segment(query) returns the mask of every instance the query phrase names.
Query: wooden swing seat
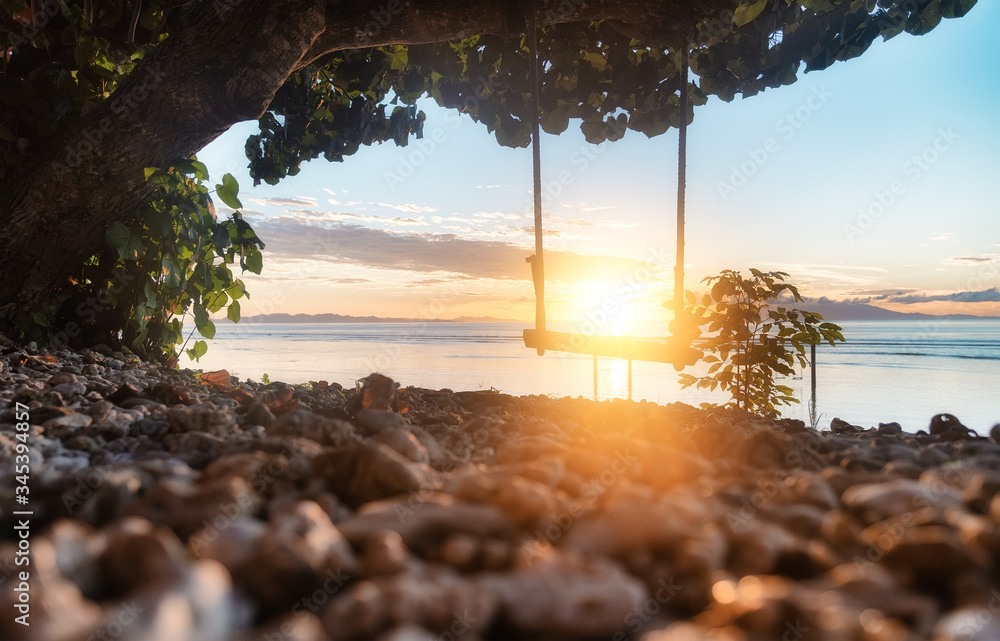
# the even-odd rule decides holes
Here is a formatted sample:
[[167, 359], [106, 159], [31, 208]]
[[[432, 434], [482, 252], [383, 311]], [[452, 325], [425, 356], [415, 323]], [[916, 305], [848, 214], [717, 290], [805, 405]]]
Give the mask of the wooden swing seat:
[[544, 330], [526, 329], [522, 332], [525, 347], [537, 349], [541, 353], [547, 350], [559, 352], [565, 352], [649, 362], [666, 363], [683, 366], [692, 366], [703, 356], [702, 352], [671, 338], [667, 338], [666, 342], [640, 339], [624, 336], [597, 336]]

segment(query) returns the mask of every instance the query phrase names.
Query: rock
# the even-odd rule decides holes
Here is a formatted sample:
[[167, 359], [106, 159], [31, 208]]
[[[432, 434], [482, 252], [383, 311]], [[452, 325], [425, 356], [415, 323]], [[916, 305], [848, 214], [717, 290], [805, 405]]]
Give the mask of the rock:
[[66, 434], [67, 430], [57, 430], [57, 428], [81, 428], [89, 426], [93, 421], [92, 417], [86, 414], [78, 413], [70, 413], [52, 418], [46, 421], [42, 426], [46, 432], [55, 438], [60, 438], [59, 433]]
[[[558, 538], [565, 535], [565, 547], [590, 555], [621, 558], [637, 550], [667, 549], [685, 539], [700, 536], [702, 524], [710, 520], [711, 514], [706, 504], [678, 494], [667, 494], [657, 497], [634, 491], [614, 491], [605, 501], [601, 511], [585, 514], [579, 511], [575, 516], [570, 512], [570, 527], [562, 528]], [[630, 526], [622, 527], [626, 522]]]
[[779, 574], [798, 579], [812, 578], [821, 571], [828, 568], [823, 567], [825, 561], [821, 556], [815, 555], [809, 541], [792, 533], [778, 525], [758, 519], [743, 522], [730, 538], [731, 558], [727, 559], [727, 566], [735, 575], [752, 575]]
[[107, 546], [98, 561], [114, 593], [124, 595], [138, 588], [154, 582], [169, 582], [181, 577], [187, 564], [183, 546], [172, 531], [142, 518], [127, 517], [113, 524], [107, 532]]
[[266, 429], [272, 425], [275, 419], [274, 415], [267, 406], [267, 405], [259, 401], [255, 401], [248, 406], [245, 419], [246, 423], [260, 425]]
[[440, 558], [447, 564], [462, 570], [469, 570], [476, 559], [480, 550], [480, 542], [476, 537], [460, 533], [449, 536], [442, 545], [440, 551]]
[[81, 396], [87, 393], [87, 388], [84, 384], [77, 382], [70, 382], [57, 385], [53, 387], [53, 391], [58, 393], [65, 398], [70, 398], [74, 396]]
[[114, 406], [113, 404], [105, 400], [100, 400], [93, 403], [88, 407], [86, 408], [85, 413], [92, 417], [96, 421], [101, 421], [107, 418], [113, 410]]
[[170, 452], [193, 468], [200, 469], [216, 458], [220, 448], [225, 441], [222, 437], [205, 432], [195, 431], [176, 434], [169, 434], [163, 439], [163, 443]]
[[990, 430], [989, 435], [990, 440], [995, 444], [1000, 445], [1000, 423], [993, 426]]
[[903, 432], [901, 425], [897, 422], [891, 422], [889, 423], [879, 423], [877, 430], [878, 434], [891, 435], [901, 435]]
[[291, 436], [309, 439], [322, 445], [337, 446], [351, 443], [355, 441], [354, 427], [345, 421], [334, 419], [328, 419], [303, 409], [297, 409], [279, 416], [267, 429], [267, 435], [272, 436]]
[[52, 387], [55, 387], [62, 384], [73, 383], [79, 382], [78, 381], [77, 375], [63, 371], [62, 372], [58, 372], [49, 377], [47, 384]]
[[862, 431], [862, 428], [853, 425], [841, 419], [835, 417], [831, 421], [830, 425], [832, 433], [839, 434], [850, 434]]
[[935, 416], [931, 419], [929, 430], [930, 434], [946, 440], [961, 440], [975, 435], [974, 431], [964, 426], [958, 418], [951, 414], [943, 413]]
[[[256, 539], [249, 561], [235, 569], [235, 576], [241, 586], [248, 591], [262, 613], [269, 615], [285, 613], [298, 602], [300, 611], [305, 604], [315, 611], [318, 607], [315, 602], [325, 603], [345, 585], [355, 571], [355, 559], [339, 533], [315, 502], [307, 506], [304, 502], [290, 511], [272, 518], [267, 531]], [[302, 595], [309, 595], [309, 601], [302, 603]]]
[[[941, 617], [934, 628], [933, 641], [995, 641], [1000, 638], [1000, 619], [997, 615], [997, 609], [992, 607], [983, 607], [979, 608], [968, 608], [951, 611]], [[1000, 601], [990, 602], [995, 605], [1000, 605]]]
[[404, 417], [394, 412], [372, 409], [360, 409], [355, 414], [355, 419], [360, 433], [369, 436], [375, 435], [385, 430], [399, 430], [408, 431], [409, 425]]
[[935, 488], [917, 481], [905, 479], [897, 479], [881, 483], [856, 484], [844, 492], [842, 499], [846, 506], [860, 515], [869, 523], [880, 521], [895, 515], [911, 512], [926, 507], [940, 507], [957, 506], [961, 504], [961, 495], [951, 487]]
[[[514, 464], [534, 460], [543, 457], [547, 458], [558, 457], [566, 452], [566, 445], [549, 437], [537, 436], [532, 436], [517, 440], [497, 450], [496, 461], [501, 464], [509, 463]], [[600, 468], [600, 464], [596, 467]]]
[[861, 529], [853, 519], [842, 510], [837, 509], [828, 511], [824, 516], [821, 531], [824, 539], [836, 548], [846, 551], [853, 549], [860, 544]]
[[552, 489], [548, 485], [510, 474], [499, 478], [483, 475], [468, 475], [459, 480], [453, 487], [453, 493], [457, 499], [473, 502], [489, 503], [495, 505], [505, 512], [514, 522], [527, 527], [536, 526], [555, 517], [559, 512], [563, 511], [561, 502], [555, 496]]
[[614, 563], [605, 559], [553, 554], [533, 559], [531, 563], [508, 573], [482, 575], [480, 584], [495, 594], [499, 603], [499, 618], [522, 635], [581, 637], [608, 637], [621, 630], [627, 616], [643, 605], [647, 598], [646, 587]]
[[213, 403], [208, 402], [190, 406], [178, 406], [170, 408], [167, 412], [167, 417], [173, 430], [179, 433], [196, 432], [205, 432], [217, 436], [224, 437], [239, 433], [239, 429], [234, 414], [227, 408], [217, 406]]
[[289, 460], [283, 455], [259, 451], [231, 454], [217, 458], [207, 466], [199, 479], [199, 483], [206, 484], [212, 481], [235, 477], [245, 479], [257, 493], [264, 497], [271, 497], [280, 492], [294, 489], [293, 482], [289, 477]]
[[97, 537], [91, 529], [85, 525], [69, 519], [60, 519], [54, 523], [47, 534], [54, 550], [56, 566], [61, 576], [75, 584], [86, 598], [93, 600], [100, 597], [103, 591], [102, 578], [98, 559], [104, 550], [107, 541], [102, 537]]
[[321, 621], [316, 615], [308, 611], [300, 610], [293, 614], [288, 614], [269, 623], [258, 629], [255, 634], [243, 637], [251, 641], [330, 641], [330, 637], [326, 634]]
[[312, 460], [315, 474], [326, 479], [332, 491], [350, 505], [355, 506], [393, 496], [432, 490], [434, 486], [432, 470], [428, 466], [407, 460], [394, 450], [383, 444], [371, 444], [365, 443], [326, 451]]
[[885, 553], [883, 563], [897, 574], [904, 583], [933, 586], [939, 589], [947, 589], [948, 578], [975, 571], [985, 572], [988, 557], [983, 551], [962, 545], [958, 536], [949, 528], [941, 526], [921, 526], [901, 530], [894, 537], [880, 540], [880, 547]]
[[491, 506], [456, 502], [453, 497], [441, 494], [430, 493], [419, 495], [415, 501], [396, 499], [367, 504], [353, 517], [339, 524], [339, 529], [355, 545], [363, 544], [368, 538], [382, 531], [391, 530], [399, 533], [408, 548], [419, 551], [434, 549], [449, 535], [463, 533], [482, 538], [491, 537], [506, 538], [514, 532], [513, 524], [500, 510]]
[[361, 562], [361, 573], [368, 578], [381, 575], [395, 574], [406, 570], [409, 564], [410, 557], [402, 538], [399, 533], [391, 530], [381, 530], [373, 533], [365, 539], [363, 556]]
[[430, 457], [427, 450], [413, 434], [403, 429], [395, 428], [389, 428], [378, 432], [377, 439], [411, 461], [425, 464], [430, 462]]
[[108, 603], [101, 622], [89, 638], [114, 638], [120, 641], [146, 641], [154, 639], [178, 639], [201, 640], [228, 638], [236, 629], [248, 623], [245, 612], [239, 608], [237, 597], [233, 594], [231, 580], [224, 568], [214, 561], [199, 561], [194, 564], [179, 578], [164, 584], [139, 591], [126, 601]]
[[[0, 638], [16, 641], [52, 641], [66, 639], [87, 639], [87, 632], [99, 621], [100, 609], [95, 603], [83, 598], [78, 587], [55, 572], [49, 571], [39, 571], [38, 563], [42, 556], [54, 557], [51, 546], [46, 546], [42, 539], [36, 539], [32, 546], [32, 568], [29, 572], [30, 604], [29, 628], [14, 619], [22, 614], [16, 608], [24, 591], [15, 591], [20, 584], [19, 577], [12, 576], [0, 584], [0, 606], [7, 615], [0, 618]], [[15, 547], [12, 543], [0, 548], [0, 555], [4, 567], [14, 568]], [[18, 570], [25, 570], [22, 565]]]
[[210, 523], [189, 538], [187, 542], [187, 548], [195, 559], [213, 559], [221, 563], [234, 576], [247, 563], [253, 560], [253, 553], [258, 540], [268, 529], [267, 524], [255, 518], [245, 516], [236, 519], [220, 530]]
[[490, 627], [496, 612], [497, 600], [493, 591], [472, 580], [457, 575], [449, 568], [429, 566], [419, 571], [362, 581], [352, 585], [344, 595], [335, 599], [322, 615], [325, 630], [334, 639], [373, 638], [379, 633], [396, 626], [412, 624], [451, 638], [458, 638], [467, 633], [476, 634]]
[[263, 501], [246, 479], [233, 476], [199, 485], [166, 478], [160, 480], [129, 508], [128, 512], [171, 527], [185, 540], [197, 531], [209, 526], [222, 530], [241, 517], [257, 515]]
[[408, 624], [394, 627], [378, 637], [376, 641], [440, 641], [443, 635], [438, 635], [419, 626]]

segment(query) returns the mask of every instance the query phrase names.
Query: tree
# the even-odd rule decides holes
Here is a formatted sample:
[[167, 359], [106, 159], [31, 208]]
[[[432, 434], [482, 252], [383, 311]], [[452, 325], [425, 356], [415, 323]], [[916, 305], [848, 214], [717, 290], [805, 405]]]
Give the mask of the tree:
[[525, 19], [529, 9], [542, 28], [541, 51], [547, 62], [541, 98], [545, 130], [558, 133], [577, 117], [589, 140], [617, 139], [629, 128], [653, 136], [680, 122], [677, 97], [679, 48], [691, 48], [694, 104], [713, 94], [726, 100], [793, 82], [803, 61], [808, 72], [859, 55], [878, 37], [926, 33], [945, 17], [965, 16], [976, 0], [660, 0], [523, 0], [386, 0], [385, 4], [354, 0], [124, 0], [117, 2], [34, 0], [5, 0], [0, 18], [0, 139], [3, 155], [0, 195], [4, 235], [0, 250], [0, 331], [12, 331], [46, 303], [59, 305], [70, 292], [62, 285], [100, 249], [111, 224], [131, 220], [154, 191], [143, 170], [168, 167], [191, 156], [238, 121], [260, 118], [261, 133], [246, 144], [254, 180], [274, 181], [296, 172], [301, 162], [321, 155], [339, 161], [362, 145], [394, 140], [399, 144], [420, 131], [420, 113], [409, 107], [424, 94], [441, 104], [463, 110], [493, 131], [501, 144], [526, 145]]
[[740, 272], [726, 269], [719, 275], [702, 280], [711, 287], [710, 294], [703, 294], [700, 303], [693, 292], [686, 292], [688, 305], [684, 315], [690, 321], [706, 328], [708, 333], [701, 345], [709, 354], [701, 360], [710, 365], [705, 376], [680, 374], [682, 387], [696, 386], [705, 389], [721, 389], [732, 394], [729, 406], [761, 416], [772, 417], [780, 414], [778, 406], [799, 403], [790, 387], [774, 383], [775, 374], [792, 376], [796, 364], [803, 368], [807, 363], [804, 347], [826, 342], [832, 345], [844, 341], [840, 326], [824, 321], [820, 314], [782, 307], [782, 294], [790, 295], [792, 303], [804, 302], [796, 287], [784, 281], [789, 275], [783, 272], [764, 272], [751, 268], [750, 278], [744, 278]]

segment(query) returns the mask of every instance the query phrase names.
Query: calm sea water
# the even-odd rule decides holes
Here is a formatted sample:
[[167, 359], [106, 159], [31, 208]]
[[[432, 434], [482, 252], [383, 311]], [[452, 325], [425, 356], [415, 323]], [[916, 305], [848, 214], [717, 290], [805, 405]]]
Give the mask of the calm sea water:
[[[273, 380], [297, 383], [312, 380], [325, 380], [348, 385], [376, 370], [408, 386], [457, 390], [496, 389], [516, 395], [533, 394], [594, 397], [593, 361], [591, 356], [548, 352], [543, 358], [523, 346], [520, 333], [526, 325], [516, 323], [252, 324], [219, 322], [217, 335], [199, 364], [190, 364], [208, 371], [223, 368], [240, 377], [259, 380], [265, 372]], [[819, 427], [827, 427], [834, 416], [865, 427], [895, 420], [910, 432], [926, 428], [932, 415], [947, 411], [984, 435], [1000, 418], [1000, 320], [981, 321], [869, 321], [841, 322], [847, 343], [818, 347], [816, 412]], [[663, 403], [724, 402], [728, 397], [724, 393], [681, 388], [671, 365], [633, 362], [633, 398]], [[603, 357], [598, 362], [598, 399], [628, 396], [627, 362]], [[808, 367], [797, 376], [783, 380], [803, 402], [785, 409], [784, 415], [809, 421], [810, 371]], [[636, 336], [662, 336], [663, 326], [650, 325], [637, 327]], [[549, 323], [552, 330], [572, 331], [572, 326]]]

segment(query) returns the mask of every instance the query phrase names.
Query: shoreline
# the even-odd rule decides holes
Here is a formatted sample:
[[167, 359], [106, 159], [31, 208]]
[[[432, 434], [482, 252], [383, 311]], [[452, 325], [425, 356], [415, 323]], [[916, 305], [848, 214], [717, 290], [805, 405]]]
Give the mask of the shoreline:
[[[931, 430], [908, 434], [892, 423], [866, 430], [835, 420], [832, 431], [818, 432], [793, 419], [762, 421], [731, 411], [705, 411], [688, 406], [397, 387], [386, 377], [369, 377], [359, 392], [333, 383], [312, 386], [238, 381], [224, 373], [169, 370], [114, 353], [7, 350], [0, 358], [0, 442], [4, 514], [18, 496], [14, 458], [24, 443], [30, 475], [30, 629], [14, 622], [18, 574], [2, 575], [0, 633], [4, 638], [80, 641], [117, 629], [117, 639], [274, 639], [496, 639], [591, 638], [678, 641], [715, 635], [736, 641], [775, 640], [796, 630], [802, 639], [1000, 639], [1000, 425], [987, 438], [971, 434], [952, 417], [935, 417]], [[16, 568], [17, 533], [0, 531], [0, 562]]]

